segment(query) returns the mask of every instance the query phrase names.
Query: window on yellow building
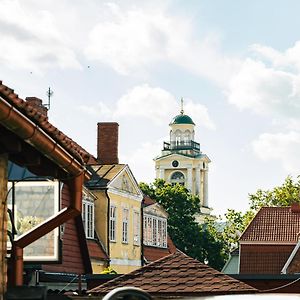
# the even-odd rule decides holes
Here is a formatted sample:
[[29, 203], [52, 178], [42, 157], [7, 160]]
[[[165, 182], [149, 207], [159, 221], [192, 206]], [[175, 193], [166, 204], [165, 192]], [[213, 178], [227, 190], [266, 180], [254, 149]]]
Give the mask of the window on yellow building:
[[165, 248], [167, 247], [167, 220], [164, 218], [159, 217], [145, 214], [144, 217], [144, 244], [147, 245], [156, 247]]
[[93, 200], [87, 197], [84, 197], [82, 203], [82, 217], [86, 238], [90, 238], [93, 239], [94, 237], [94, 204]]
[[110, 241], [116, 242], [116, 207], [112, 205], [111, 207], [110, 205], [110, 216], [109, 231], [109, 235]]
[[138, 211], [134, 211], [133, 219], [134, 231], [134, 237], [133, 242], [134, 240], [134, 245], [139, 245], [140, 243], [140, 213]]
[[123, 208], [123, 214], [122, 219], [123, 217], [122, 224], [122, 242], [124, 243], [128, 243], [128, 220], [129, 212], [128, 208]]

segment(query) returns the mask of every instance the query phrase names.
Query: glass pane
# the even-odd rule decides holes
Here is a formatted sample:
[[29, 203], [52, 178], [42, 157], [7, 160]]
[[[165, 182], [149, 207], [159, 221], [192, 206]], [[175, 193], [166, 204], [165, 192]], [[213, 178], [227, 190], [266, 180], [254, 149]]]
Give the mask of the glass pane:
[[[19, 182], [15, 184], [15, 203], [14, 207], [15, 213], [14, 217], [15, 219], [15, 224], [17, 232], [17, 236], [24, 234], [58, 212], [59, 196], [58, 182]], [[58, 249], [58, 229], [54, 230], [28, 246], [24, 250], [24, 258], [31, 260], [47, 260], [47, 257], [54, 257]]]

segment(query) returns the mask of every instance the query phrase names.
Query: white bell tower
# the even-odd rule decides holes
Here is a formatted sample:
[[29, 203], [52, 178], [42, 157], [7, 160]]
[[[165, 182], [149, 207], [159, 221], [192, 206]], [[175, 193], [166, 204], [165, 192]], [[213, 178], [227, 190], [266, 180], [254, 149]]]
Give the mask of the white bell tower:
[[160, 155], [154, 159], [156, 171], [156, 178], [161, 178], [172, 184], [182, 184], [193, 194], [199, 196], [201, 205], [201, 211], [203, 215], [209, 215], [211, 210], [208, 205], [208, 173], [210, 160], [207, 155], [201, 152], [199, 143], [195, 141], [195, 124], [189, 115], [184, 114], [183, 105], [183, 99], [181, 99], [181, 110], [179, 115], [175, 116], [169, 125], [170, 127], [170, 141], [164, 142], [162, 151]]

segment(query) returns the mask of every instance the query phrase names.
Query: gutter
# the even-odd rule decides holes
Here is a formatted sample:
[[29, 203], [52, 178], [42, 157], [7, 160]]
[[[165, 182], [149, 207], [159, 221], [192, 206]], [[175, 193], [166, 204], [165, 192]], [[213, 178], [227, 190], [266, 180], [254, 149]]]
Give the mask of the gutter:
[[23, 140], [38, 150], [52, 161], [63, 169], [67, 172], [74, 176], [76, 176], [85, 171], [85, 178], [87, 181], [90, 177], [86, 171], [84, 166], [84, 162], [80, 162], [77, 160], [55, 141], [36, 124], [28, 118], [22, 114], [14, 107], [1, 97], [0, 98], [0, 123], [8, 129], [13, 132]]
[[[35, 228], [15, 239], [12, 249], [13, 265], [12, 277], [13, 285], [20, 286], [23, 284], [23, 269], [24, 265], [23, 258], [23, 249], [30, 244], [53, 230], [67, 221], [81, 214], [82, 204], [82, 186], [84, 181], [89, 179], [90, 175], [85, 168], [84, 163], [77, 160], [38, 126], [27, 117], [19, 112], [15, 107], [10, 104], [0, 96], [0, 123], [4, 126], [47, 157], [66, 172], [70, 174], [70, 178], [63, 180], [70, 188], [71, 200], [69, 207], [63, 209], [53, 216], [49, 218]], [[10, 94], [8, 98], [17, 98], [16, 94]]]

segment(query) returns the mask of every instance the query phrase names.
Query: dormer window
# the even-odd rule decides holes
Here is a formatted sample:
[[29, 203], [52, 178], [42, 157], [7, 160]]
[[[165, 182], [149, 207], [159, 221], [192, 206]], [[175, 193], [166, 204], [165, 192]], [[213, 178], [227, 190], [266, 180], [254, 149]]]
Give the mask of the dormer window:
[[162, 248], [167, 248], [167, 220], [168, 219], [148, 214], [144, 214], [144, 243], [145, 245], [157, 247]]

